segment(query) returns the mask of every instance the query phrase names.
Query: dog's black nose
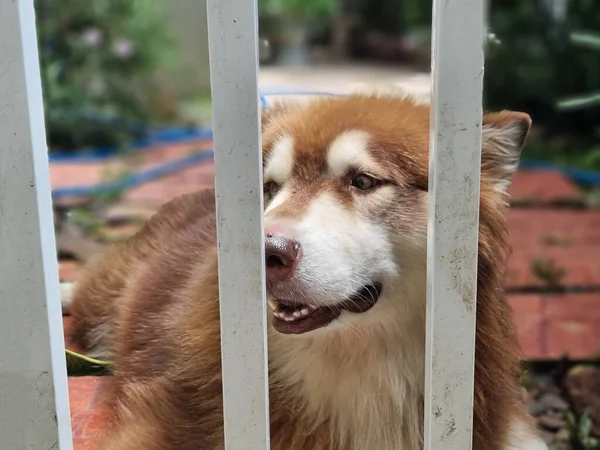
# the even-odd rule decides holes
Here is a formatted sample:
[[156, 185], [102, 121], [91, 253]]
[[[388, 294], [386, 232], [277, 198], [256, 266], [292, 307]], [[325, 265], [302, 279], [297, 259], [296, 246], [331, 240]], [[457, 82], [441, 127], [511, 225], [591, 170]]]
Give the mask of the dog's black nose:
[[279, 233], [271, 233], [267, 232], [265, 239], [266, 279], [271, 282], [280, 282], [290, 277], [297, 265], [300, 258], [301, 248], [299, 243], [294, 239]]

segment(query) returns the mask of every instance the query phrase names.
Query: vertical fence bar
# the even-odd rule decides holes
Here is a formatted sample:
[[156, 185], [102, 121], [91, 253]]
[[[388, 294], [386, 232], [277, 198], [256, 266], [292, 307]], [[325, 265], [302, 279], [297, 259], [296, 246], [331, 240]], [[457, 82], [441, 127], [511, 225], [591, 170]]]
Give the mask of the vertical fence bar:
[[33, 0], [0, 0], [0, 255], [1, 261], [0, 278], [0, 448], [8, 450], [72, 449], [64, 344], [53, 221], [45, 130]]
[[431, 105], [427, 293], [426, 377], [425, 420], [425, 450], [466, 450], [472, 447], [474, 365], [477, 276], [477, 265], [482, 111], [484, 10], [482, 0], [434, 0], [432, 47], [432, 101]]
[[484, 44], [484, 48], [487, 41], [490, 25], [491, 5], [491, 1], [493, 0], [482, 0], [483, 2], [483, 24]]
[[225, 450], [264, 450], [269, 448], [268, 384], [266, 342], [266, 319], [262, 183], [262, 163], [259, 114], [257, 12], [256, 0], [208, 0], [208, 20], [215, 149], [217, 218], [219, 245], [219, 282], [221, 305], [221, 329], [225, 435]]

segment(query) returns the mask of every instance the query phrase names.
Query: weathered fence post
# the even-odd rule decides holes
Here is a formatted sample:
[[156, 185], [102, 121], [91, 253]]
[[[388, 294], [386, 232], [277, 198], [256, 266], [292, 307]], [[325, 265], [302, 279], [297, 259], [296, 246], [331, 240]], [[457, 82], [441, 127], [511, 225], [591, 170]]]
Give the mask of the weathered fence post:
[[44, 118], [33, 0], [0, 0], [0, 256], [2, 260], [0, 275], [0, 446], [4, 450], [72, 449], [62, 318], [59, 294], [58, 275]]
[[426, 396], [425, 403], [425, 450], [466, 450], [472, 447], [474, 367], [477, 276], [482, 105], [482, 86], [484, 71], [484, 3], [480, 0], [462, 0], [448, 1], [434, 0], [433, 16], [432, 63], [432, 99], [431, 108], [427, 294]]
[[225, 450], [264, 450], [269, 448], [269, 432], [265, 287], [262, 182], [262, 163], [259, 114], [257, 12], [256, 0], [208, 0], [209, 39], [215, 149], [217, 217], [219, 246], [219, 282], [221, 305], [221, 319], [225, 437]]

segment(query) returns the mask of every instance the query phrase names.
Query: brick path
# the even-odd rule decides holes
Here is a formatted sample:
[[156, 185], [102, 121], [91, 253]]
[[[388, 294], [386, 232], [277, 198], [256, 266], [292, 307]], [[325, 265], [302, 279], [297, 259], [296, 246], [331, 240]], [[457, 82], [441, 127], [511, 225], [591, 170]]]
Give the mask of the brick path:
[[[535, 207], [515, 206], [506, 214], [513, 252], [508, 261], [507, 285], [510, 303], [513, 308], [519, 337], [527, 359], [558, 358], [568, 354], [572, 358], [596, 357], [600, 352], [600, 289], [590, 293], [584, 290], [600, 286], [600, 210], [558, 208], [541, 204]], [[95, 449], [97, 435], [103, 430], [103, 412], [99, 405], [102, 394], [103, 379], [95, 376], [69, 379], [75, 450]], [[193, 167], [133, 189], [125, 194], [125, 200], [148, 201], [156, 206], [179, 194], [213, 186], [214, 164], [210, 163]], [[580, 200], [580, 194], [570, 181], [555, 172], [519, 172], [515, 177], [511, 190], [513, 198], [517, 203], [572, 201]], [[103, 170], [102, 164], [88, 164], [72, 166], [62, 164], [51, 167], [52, 182], [55, 187], [99, 181]], [[534, 260], [540, 261], [539, 268], [553, 260], [554, 270], [564, 270], [563, 284], [578, 287], [583, 293], [561, 293], [543, 292], [544, 283], [540, 276], [540, 269], [531, 268]], [[187, 154], [192, 150], [210, 147], [211, 142], [197, 142], [146, 152], [138, 167], [148, 167], [158, 162]], [[76, 275], [77, 263], [61, 262], [61, 279], [72, 279]], [[68, 335], [69, 322], [65, 317], [65, 330]]]

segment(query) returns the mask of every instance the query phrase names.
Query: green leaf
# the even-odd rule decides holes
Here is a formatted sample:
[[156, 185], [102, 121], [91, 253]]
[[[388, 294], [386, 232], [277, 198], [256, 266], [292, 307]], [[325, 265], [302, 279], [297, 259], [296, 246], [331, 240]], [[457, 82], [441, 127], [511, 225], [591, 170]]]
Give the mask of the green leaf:
[[101, 375], [106, 373], [110, 363], [106, 361], [98, 360], [69, 350], [65, 350], [66, 354], [67, 372], [69, 376], [78, 376]]
[[[122, 140], [124, 131], [114, 123], [130, 123], [134, 121], [157, 122], [163, 115], [160, 102], [155, 101], [157, 91], [161, 90], [157, 74], [171, 65], [175, 48], [162, 0], [99, 0], [92, 2], [79, 2], [71, 0], [35, 0], [41, 71], [50, 150], [95, 146], [116, 145]], [[140, 131], [130, 128], [125, 131], [127, 142], [140, 135]], [[131, 44], [129, 52], [117, 51], [119, 43]], [[103, 122], [102, 116], [113, 116], [113, 123]], [[96, 37], [92, 40], [84, 38], [91, 32]]]
[[289, 16], [293, 16], [301, 18], [308, 18], [325, 15], [329, 16], [335, 13], [338, 8], [338, 0], [259, 0], [259, 12], [266, 14]]
[[586, 108], [595, 106], [600, 105], [600, 92], [596, 93], [574, 97], [569, 98], [562, 100], [557, 103], [557, 108], [560, 110], [570, 110]]
[[570, 35], [570, 41], [575, 44], [583, 46], [594, 49], [600, 50], [600, 36], [595, 34], [580, 32], [575, 32]]
[[591, 418], [589, 414], [587, 412], [581, 415], [579, 422], [579, 430], [578, 430], [580, 438], [586, 438], [590, 436], [593, 427], [593, 423]]

